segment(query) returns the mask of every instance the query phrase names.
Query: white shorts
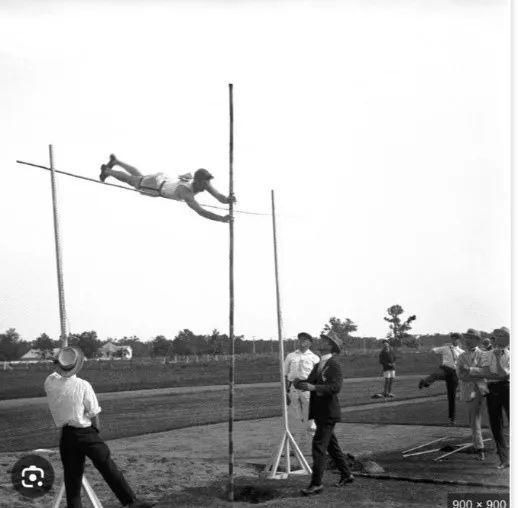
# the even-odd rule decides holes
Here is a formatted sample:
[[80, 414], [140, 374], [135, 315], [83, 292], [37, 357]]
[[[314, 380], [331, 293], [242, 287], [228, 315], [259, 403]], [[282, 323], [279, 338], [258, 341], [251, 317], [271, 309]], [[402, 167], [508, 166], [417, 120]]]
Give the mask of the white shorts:
[[383, 377], [387, 379], [391, 378], [395, 378], [395, 370], [388, 370], [383, 372]]
[[165, 175], [162, 173], [158, 173], [150, 175], [146, 175], [141, 178], [138, 189], [141, 194], [149, 195], [153, 197], [160, 196], [160, 191], [166, 179]]

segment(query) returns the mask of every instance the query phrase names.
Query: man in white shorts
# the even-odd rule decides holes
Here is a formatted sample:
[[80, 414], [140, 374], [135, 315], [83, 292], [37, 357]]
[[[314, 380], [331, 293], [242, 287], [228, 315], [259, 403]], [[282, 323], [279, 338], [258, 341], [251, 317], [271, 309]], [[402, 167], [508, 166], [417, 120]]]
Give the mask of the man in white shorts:
[[293, 384], [294, 379], [306, 380], [313, 369], [314, 365], [319, 364], [320, 358], [310, 350], [313, 339], [311, 335], [304, 332], [298, 333], [298, 350], [287, 354], [284, 364], [288, 395], [289, 405], [288, 411], [289, 425], [296, 442], [301, 446], [303, 453], [310, 450], [312, 438], [316, 428], [314, 421], [308, 419], [309, 411], [310, 392], [297, 389]]
[[[229, 222], [229, 215], [223, 216], [213, 213], [201, 207], [194, 197], [198, 193], [206, 191], [222, 203], [228, 204], [232, 201], [235, 202], [235, 198], [227, 197], [221, 194], [211, 185], [210, 181], [214, 177], [205, 169], [201, 168], [195, 171], [194, 177], [189, 173], [180, 176], [178, 180], [174, 180], [162, 173], [144, 175], [136, 168], [119, 160], [112, 154], [108, 163], [101, 166], [100, 180], [104, 182], [107, 177], [112, 177], [133, 187], [143, 194], [154, 197], [162, 197], [179, 201], [183, 201], [198, 214], [211, 220], [222, 222]], [[112, 169], [115, 165], [123, 168], [125, 172]]]
[[392, 388], [393, 382], [395, 378], [395, 365], [396, 359], [395, 354], [388, 340], [383, 340], [383, 347], [379, 355], [379, 363], [382, 365], [384, 381], [384, 387], [383, 396], [386, 397], [393, 398]]

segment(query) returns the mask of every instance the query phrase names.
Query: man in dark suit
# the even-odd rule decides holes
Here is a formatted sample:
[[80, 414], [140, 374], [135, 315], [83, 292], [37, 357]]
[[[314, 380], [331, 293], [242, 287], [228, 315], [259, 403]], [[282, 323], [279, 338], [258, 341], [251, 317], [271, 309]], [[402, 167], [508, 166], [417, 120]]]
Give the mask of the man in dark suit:
[[309, 419], [314, 419], [316, 426], [316, 431], [312, 443], [312, 454], [313, 458], [312, 477], [309, 487], [301, 490], [304, 495], [319, 494], [323, 489], [322, 480], [327, 464], [327, 452], [332, 457], [342, 476], [335, 486], [343, 486], [355, 480], [347, 464], [346, 459], [338, 443], [334, 430], [335, 424], [341, 420], [341, 411], [337, 395], [341, 389], [343, 377], [340, 365], [335, 356], [340, 353], [343, 343], [336, 333], [331, 331], [326, 335], [322, 335], [319, 346], [321, 354], [321, 360], [313, 369], [306, 381], [296, 381], [296, 388], [310, 391]]

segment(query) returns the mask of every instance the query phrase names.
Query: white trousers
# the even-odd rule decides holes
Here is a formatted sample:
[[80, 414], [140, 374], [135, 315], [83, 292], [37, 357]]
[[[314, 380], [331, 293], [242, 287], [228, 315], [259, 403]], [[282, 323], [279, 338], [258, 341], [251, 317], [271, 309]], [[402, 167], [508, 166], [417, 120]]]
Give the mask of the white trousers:
[[482, 416], [482, 405], [484, 398], [477, 390], [476, 395], [474, 399], [468, 402], [467, 401], [468, 411], [468, 417], [470, 426], [472, 433], [472, 437], [474, 448], [479, 450], [484, 449], [484, 444], [482, 434], [481, 424]]
[[288, 408], [288, 422], [290, 431], [303, 453], [307, 453], [311, 448], [312, 439], [316, 429], [314, 420], [308, 420], [309, 409], [310, 392], [298, 390], [291, 386], [289, 393], [291, 402]]

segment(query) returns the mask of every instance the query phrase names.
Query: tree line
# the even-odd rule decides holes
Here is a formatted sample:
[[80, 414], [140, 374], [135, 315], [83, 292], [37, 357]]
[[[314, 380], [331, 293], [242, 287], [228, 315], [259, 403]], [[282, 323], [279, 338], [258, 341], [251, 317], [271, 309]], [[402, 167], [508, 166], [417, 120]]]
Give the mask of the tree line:
[[[87, 358], [95, 358], [99, 356], [99, 350], [105, 343], [112, 342], [117, 345], [131, 346], [134, 358], [151, 357], [167, 357], [178, 355], [228, 354], [232, 350], [229, 337], [215, 329], [209, 334], [196, 334], [189, 329], [183, 329], [177, 333], [173, 339], [169, 339], [163, 335], [159, 335], [148, 341], [142, 341], [138, 336], [124, 337], [118, 339], [108, 338], [101, 341], [94, 330], [70, 334], [68, 338], [69, 345], [80, 347]], [[449, 335], [437, 333], [417, 336], [409, 333], [416, 318], [415, 314], [403, 319], [404, 309], [399, 305], [393, 305], [387, 309], [387, 315], [383, 318], [388, 324], [388, 330], [385, 337], [393, 347], [428, 348], [449, 342]], [[17, 360], [31, 349], [41, 350], [43, 358], [52, 356], [53, 349], [60, 347], [60, 341], [50, 338], [45, 332], [32, 341], [23, 340], [13, 327], [0, 334], [0, 361], [8, 361]], [[361, 337], [352, 335], [359, 327], [349, 318], [342, 319], [332, 316], [319, 333], [326, 333], [332, 330], [343, 340], [345, 349], [375, 349], [380, 347], [379, 337]], [[265, 339], [247, 340], [241, 335], [234, 338], [235, 353], [261, 354], [278, 351], [278, 341]], [[296, 339], [289, 339], [284, 341], [286, 351], [294, 350], [296, 346]], [[483, 337], [490, 333], [481, 332]]]

